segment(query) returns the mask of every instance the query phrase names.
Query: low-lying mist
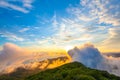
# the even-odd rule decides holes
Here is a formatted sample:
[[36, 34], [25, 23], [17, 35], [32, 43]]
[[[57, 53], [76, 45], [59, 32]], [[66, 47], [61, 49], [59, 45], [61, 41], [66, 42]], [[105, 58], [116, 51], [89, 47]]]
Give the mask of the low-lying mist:
[[0, 74], [5, 73], [10, 73], [16, 70], [18, 67], [22, 67], [26, 69], [33, 69], [37, 68], [40, 69], [49, 68], [53, 68], [69, 62], [70, 62], [68, 58], [64, 55], [61, 55], [61, 52], [60, 54], [55, 52], [56, 53], [52, 53], [52, 56], [50, 52], [33, 52], [20, 47], [14, 44], [10, 43], [5, 43], [7, 44], [3, 45], [3, 49], [0, 52]]

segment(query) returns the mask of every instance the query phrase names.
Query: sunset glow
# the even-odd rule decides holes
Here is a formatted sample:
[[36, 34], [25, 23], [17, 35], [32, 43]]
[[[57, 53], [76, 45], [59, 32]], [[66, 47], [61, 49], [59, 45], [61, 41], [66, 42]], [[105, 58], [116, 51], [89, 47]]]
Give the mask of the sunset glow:
[[70, 51], [68, 50], [75, 48], [72, 46], [66, 46], [65, 49], [66, 51]]

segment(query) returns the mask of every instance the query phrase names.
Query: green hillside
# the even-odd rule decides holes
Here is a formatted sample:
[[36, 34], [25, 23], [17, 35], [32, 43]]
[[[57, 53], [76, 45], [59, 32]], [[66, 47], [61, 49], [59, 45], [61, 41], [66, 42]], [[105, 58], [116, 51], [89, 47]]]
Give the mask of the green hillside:
[[86, 67], [80, 63], [76, 62], [72, 62], [74, 63], [69, 63], [62, 66], [58, 67], [54, 69], [46, 70], [44, 71], [28, 77], [24, 80], [120, 80], [120, 77], [118, 77], [114, 75], [107, 73], [109, 72], [97, 70], [95, 69], [91, 69]]

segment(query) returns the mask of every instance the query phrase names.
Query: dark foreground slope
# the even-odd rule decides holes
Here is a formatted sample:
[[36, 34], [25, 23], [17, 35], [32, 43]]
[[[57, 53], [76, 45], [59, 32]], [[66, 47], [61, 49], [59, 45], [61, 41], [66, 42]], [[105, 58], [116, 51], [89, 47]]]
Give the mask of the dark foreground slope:
[[58, 67], [54, 69], [46, 70], [44, 71], [28, 77], [24, 80], [120, 80], [120, 77], [118, 77], [114, 75], [107, 73], [109, 72], [97, 70], [95, 69], [91, 69], [86, 67], [80, 63], [76, 62], [72, 62], [74, 63], [69, 63], [62, 66]]

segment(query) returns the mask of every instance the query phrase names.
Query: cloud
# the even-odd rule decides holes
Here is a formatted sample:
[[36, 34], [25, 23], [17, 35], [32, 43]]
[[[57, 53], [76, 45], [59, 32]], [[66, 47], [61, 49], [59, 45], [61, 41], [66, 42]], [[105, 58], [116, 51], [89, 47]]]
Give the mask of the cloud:
[[31, 7], [32, 9], [32, 4], [34, 0], [23, 0], [22, 3], [23, 1], [23, 6], [30, 9]]
[[55, 12], [51, 20], [52, 24], [56, 31], [56, 28], [58, 24], [57, 17], [56, 13]]
[[120, 62], [120, 57], [115, 57], [109, 56], [109, 57], [105, 55], [100, 53], [100, 52], [96, 47], [95, 49], [94, 45], [90, 44], [86, 43], [88, 44], [85, 44], [81, 47], [75, 47], [75, 48], [68, 51], [68, 53], [72, 59], [73, 61], [77, 61], [82, 63], [88, 67], [94, 68], [102, 70], [105, 70], [113, 74], [120, 76], [120, 67], [119, 60]]
[[109, 31], [110, 36], [108, 40], [109, 45], [110, 44], [114, 43], [115, 44], [119, 44], [115, 42], [118, 42], [120, 39], [120, 35], [119, 37], [120, 33], [120, 27], [116, 27], [118, 28], [110, 28]]
[[29, 28], [24, 28], [18, 31], [21, 32], [25, 32], [31, 29]]
[[[20, 0], [16, 1], [18, 0], [13, 1], [1, 0], [0, 3], [0, 7], [8, 9], [12, 9], [18, 11], [25, 13], [28, 13], [29, 11], [32, 7], [32, 5], [31, 5], [33, 2], [33, 0], [24, 0], [18, 1]], [[13, 2], [22, 3], [22, 6], [18, 6], [14, 4], [12, 4]]]
[[73, 61], [79, 61], [83, 63], [85, 65], [89, 67], [95, 68], [99, 68], [98, 67], [101, 63], [103, 59], [102, 55], [100, 53], [97, 48], [96, 48], [91, 44], [84, 44], [82, 48], [78, 48], [76, 47], [73, 49], [69, 51], [68, 50], [68, 54], [72, 57]]
[[[81, 15], [87, 16], [88, 17], [92, 19], [93, 19], [93, 18], [98, 20], [100, 24], [101, 23], [112, 24], [114, 26], [119, 26], [120, 24], [119, 25], [120, 20], [119, 15], [120, 11], [119, 13], [119, 7], [120, 9], [119, 3], [113, 4], [114, 0], [105, 1], [103, 0], [96, 0], [98, 1], [92, 0], [93, 1], [89, 0], [82, 0], [80, 3], [84, 8], [81, 9], [83, 10], [79, 9], [78, 10], [78, 11], [74, 11], [76, 12], [75, 14], [80, 17], [81, 17]], [[84, 14], [84, 11], [87, 9], [89, 11], [87, 13], [90, 15]], [[85, 17], [84, 20], [87, 20]], [[78, 12], [79, 11], [79, 13]]]
[[16, 41], [24, 41], [24, 38], [20, 37], [19, 37], [16, 35], [12, 33], [8, 32], [3, 32], [5, 33], [1, 32], [0, 33], [1, 37], [5, 37], [9, 40]]
[[[1, 70], [0, 68], [0, 73], [4, 73], [8, 72], [8, 73], [13, 71], [17, 68], [20, 67], [24, 67], [28, 65], [33, 62], [36, 62], [40, 60], [45, 59], [47, 58], [46, 54], [44, 55], [36, 53], [34, 53], [31, 51], [20, 47], [14, 44], [10, 43], [7, 43], [3, 45], [3, 48], [0, 52], [0, 66]], [[40, 55], [42, 55], [42, 59], [41, 56]]]
[[116, 57], [114, 58], [120, 57], [120, 52], [115, 52], [117, 53], [105, 53], [105, 56], [112, 57]]
[[[62, 46], [63, 45], [67, 45], [69, 44], [74, 45], [79, 44], [76, 42], [80, 42], [78, 43], [80, 44], [84, 42], [89, 42], [87, 41], [94, 42], [96, 38], [97, 41], [98, 40], [100, 39], [102, 40], [106, 35], [107, 34], [103, 35], [105, 33], [101, 31], [104, 29], [104, 26], [99, 26], [92, 24], [94, 23], [89, 23], [87, 26], [87, 23], [83, 22], [82, 22], [77, 18], [69, 19], [71, 18], [62, 18], [60, 22], [58, 21], [57, 20], [58, 25], [56, 25], [56, 32], [54, 35], [53, 34], [51, 38], [52, 38], [51, 40], [57, 45], [59, 45], [60, 42]], [[102, 36], [98, 38], [98, 35]]]
[[[42, 51], [34, 51], [28, 50], [24, 48], [22, 48], [14, 44], [10, 43], [5, 43], [7, 44], [4, 44], [1, 51], [0, 52], [0, 74], [3, 73], [8, 73], [13, 72], [16, 68], [21, 67], [28, 69], [33, 69], [37, 67], [42, 68], [48, 67], [51, 68], [56, 67], [63, 64], [70, 61], [67, 59], [69, 58], [65, 57], [66, 56], [65, 53], [56, 52], [56, 51], [54, 52], [46, 51], [46, 49]], [[58, 59], [55, 57], [63, 57], [62, 60], [58, 58]], [[47, 60], [47, 65], [46, 63]]]
[[[13, 68], [16, 66], [14, 65], [18, 63], [15, 62], [19, 62], [19, 59], [24, 56], [25, 56], [25, 51], [21, 48], [11, 43], [6, 43], [3, 47], [3, 48], [0, 52], [0, 65], [1, 63], [0, 68], [1, 68], [0, 72], [9, 66], [14, 64]], [[21, 59], [21, 61], [22, 61], [22, 60]]]
[[[57, 26], [55, 23], [56, 28], [56, 32], [53, 36], [52, 34], [51, 40], [57, 45], [59, 45], [60, 42], [61, 44], [62, 45], [67, 45], [69, 44], [74, 45], [81, 44], [87, 42], [92, 42], [96, 44], [100, 44], [101, 46], [101, 42], [107, 41], [112, 35], [110, 32], [110, 29], [113, 28], [117, 30], [118, 30], [120, 20], [119, 15], [119, 7], [120, 9], [119, 3], [117, 3], [111, 4], [115, 1], [111, 0], [108, 1], [104, 0], [81, 0], [79, 4], [75, 4], [78, 6], [71, 6], [66, 9], [69, 15], [72, 15], [69, 17], [63, 17], [59, 19], [59, 21], [56, 20], [56, 18], [53, 18], [53, 21], [57, 22]], [[108, 45], [114, 45], [119, 46], [116, 43], [118, 43], [119, 45], [119, 36], [117, 36], [118, 39], [115, 40], [116, 35], [115, 37], [110, 40], [112, 41], [113, 39], [113, 43]], [[102, 45], [102, 47], [107, 47], [107, 45]], [[110, 41], [109, 39], [108, 43]], [[99, 38], [98, 36], [99, 34]], [[53, 23], [54, 25], [54, 22]], [[115, 45], [114, 43], [115, 42]]]
[[[3, 51], [2, 49], [1, 54], [2, 56], [0, 56], [0, 62], [1, 60], [5, 61], [2, 59], [7, 59], [12, 56], [14, 57], [14, 55], [15, 55], [17, 54], [15, 53], [20, 54], [16, 52], [20, 52], [19, 51], [21, 52], [22, 49], [19, 47], [15, 45], [10, 43], [6, 43], [3, 47]], [[13, 51], [13, 49], [14, 49], [14, 50]], [[2, 54], [3, 54], [4, 55], [2, 55]]]
[[82, 21], [88, 23], [93, 22], [97, 24], [105, 23], [106, 24], [110, 24], [114, 26], [120, 26], [120, 19], [119, 14], [120, 14], [119, 10], [120, 6], [119, 5], [120, 3], [118, 3], [112, 4], [116, 1], [112, 0], [107, 1], [105, 0], [84, 0], [80, 1], [80, 4], [78, 4], [78, 7], [71, 7], [67, 9], [68, 12], [73, 15], [77, 17], [76, 18], [80, 21]]
[[109, 32], [109, 37], [103, 41], [102, 47], [103, 46], [107, 45], [106, 46], [106, 47], [112, 49], [112, 48], [119, 49], [120, 45], [119, 47], [120, 43], [119, 41], [120, 39], [120, 35], [119, 37], [120, 33], [120, 28], [118, 27], [112, 27], [114, 28], [110, 28], [108, 32]]
[[[100, 67], [101, 69], [106, 70], [111, 73], [116, 75], [120, 76], [120, 66], [119, 61], [120, 63], [120, 57], [116, 57], [118, 58], [110, 56], [108, 57], [105, 56], [105, 60], [106, 58], [105, 62], [102, 62], [106, 65]], [[115, 54], [115, 53], [114, 52], [114, 54]]]

